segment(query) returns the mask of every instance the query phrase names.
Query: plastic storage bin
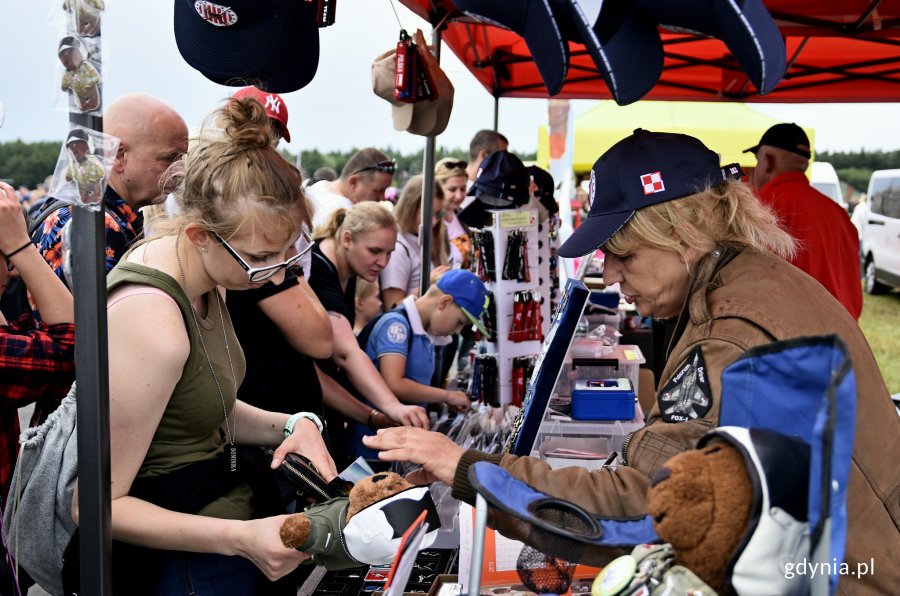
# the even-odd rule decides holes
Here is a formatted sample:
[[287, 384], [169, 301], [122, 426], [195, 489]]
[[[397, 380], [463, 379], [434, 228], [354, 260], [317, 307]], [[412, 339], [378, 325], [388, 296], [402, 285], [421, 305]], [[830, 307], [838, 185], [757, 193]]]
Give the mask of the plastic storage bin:
[[556, 394], [563, 397], [571, 396], [575, 381], [579, 379], [595, 379], [628, 378], [635, 393], [639, 392], [639, 366], [647, 361], [637, 345], [624, 344], [613, 346], [605, 346], [580, 337], [574, 341], [568, 353], [556, 386]]
[[628, 378], [616, 378], [614, 379], [578, 379], [572, 392], [571, 405], [571, 417], [576, 420], [603, 421], [632, 421], [635, 417], [635, 405], [636, 397], [632, 384]]

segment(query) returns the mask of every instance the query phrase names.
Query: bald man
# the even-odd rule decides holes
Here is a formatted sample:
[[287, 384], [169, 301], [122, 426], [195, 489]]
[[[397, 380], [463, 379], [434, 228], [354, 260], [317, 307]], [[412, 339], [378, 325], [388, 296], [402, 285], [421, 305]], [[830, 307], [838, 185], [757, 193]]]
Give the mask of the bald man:
[[[108, 176], [108, 184], [104, 196], [105, 222], [105, 256], [107, 273], [113, 268], [143, 228], [142, 207], [160, 202], [166, 194], [163, 189], [163, 176], [171, 164], [187, 151], [188, 130], [184, 121], [170, 105], [159, 99], [145, 94], [132, 93], [123, 96], [109, 106], [104, 113], [104, 133], [120, 138], [118, 151], [111, 171]], [[66, 206], [58, 209], [47, 217], [33, 238], [47, 261], [62, 280], [66, 282], [62, 266], [61, 233], [71, 216], [70, 208]]]

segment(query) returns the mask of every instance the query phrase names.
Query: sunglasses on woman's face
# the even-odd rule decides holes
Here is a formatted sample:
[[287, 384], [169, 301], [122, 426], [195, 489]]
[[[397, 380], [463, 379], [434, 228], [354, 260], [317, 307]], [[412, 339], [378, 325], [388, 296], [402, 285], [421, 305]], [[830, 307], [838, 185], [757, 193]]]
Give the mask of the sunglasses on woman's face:
[[246, 262], [220, 235], [215, 232], [209, 232], [226, 250], [248, 274], [249, 281], [252, 283], [259, 283], [268, 280], [283, 269], [287, 269], [293, 267], [298, 264], [301, 258], [310, 251], [313, 245], [313, 241], [307, 228], [304, 225], [301, 230], [301, 234], [308, 244], [302, 251], [283, 262], [273, 265], [255, 268], [249, 266]]
[[396, 169], [396, 162], [393, 160], [384, 160], [358, 169], [350, 174], [353, 175], [363, 172], [363, 171], [374, 170], [378, 172], [393, 174]]

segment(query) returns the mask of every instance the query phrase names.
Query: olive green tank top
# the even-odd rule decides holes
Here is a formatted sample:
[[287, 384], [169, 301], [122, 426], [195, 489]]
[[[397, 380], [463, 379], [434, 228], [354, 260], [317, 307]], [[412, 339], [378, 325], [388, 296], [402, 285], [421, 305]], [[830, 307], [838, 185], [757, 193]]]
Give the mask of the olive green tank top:
[[[223, 403], [202, 348], [204, 344], [223, 395], [231, 424], [236, 391], [245, 374], [245, 358], [234, 332], [228, 309], [219, 310], [225, 303], [216, 299], [215, 289], [207, 294], [208, 306], [206, 318], [197, 317], [203, 340], [201, 344], [185, 291], [177, 281], [163, 272], [143, 265], [122, 261], [107, 276], [108, 292], [125, 285], [132, 284], [156, 287], [172, 297], [180, 308], [190, 341], [190, 351], [181, 376], [173, 391], [138, 473], [138, 478], [163, 475], [198, 461], [212, 459], [222, 452], [228, 441], [225, 430]], [[252, 509], [250, 502], [252, 491], [246, 484], [242, 484], [197, 512], [202, 515], [230, 519], [249, 519]], [[223, 320], [231, 357], [230, 365], [222, 328]]]

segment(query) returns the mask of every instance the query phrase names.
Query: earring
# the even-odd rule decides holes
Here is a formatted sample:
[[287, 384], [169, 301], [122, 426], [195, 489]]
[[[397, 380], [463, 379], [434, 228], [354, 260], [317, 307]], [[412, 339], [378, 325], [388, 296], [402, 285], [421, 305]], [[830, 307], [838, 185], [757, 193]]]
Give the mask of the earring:
[[720, 249], [715, 249], [712, 254], [713, 254], [714, 258], [716, 258], [716, 259], [720, 257], [721, 253]]

